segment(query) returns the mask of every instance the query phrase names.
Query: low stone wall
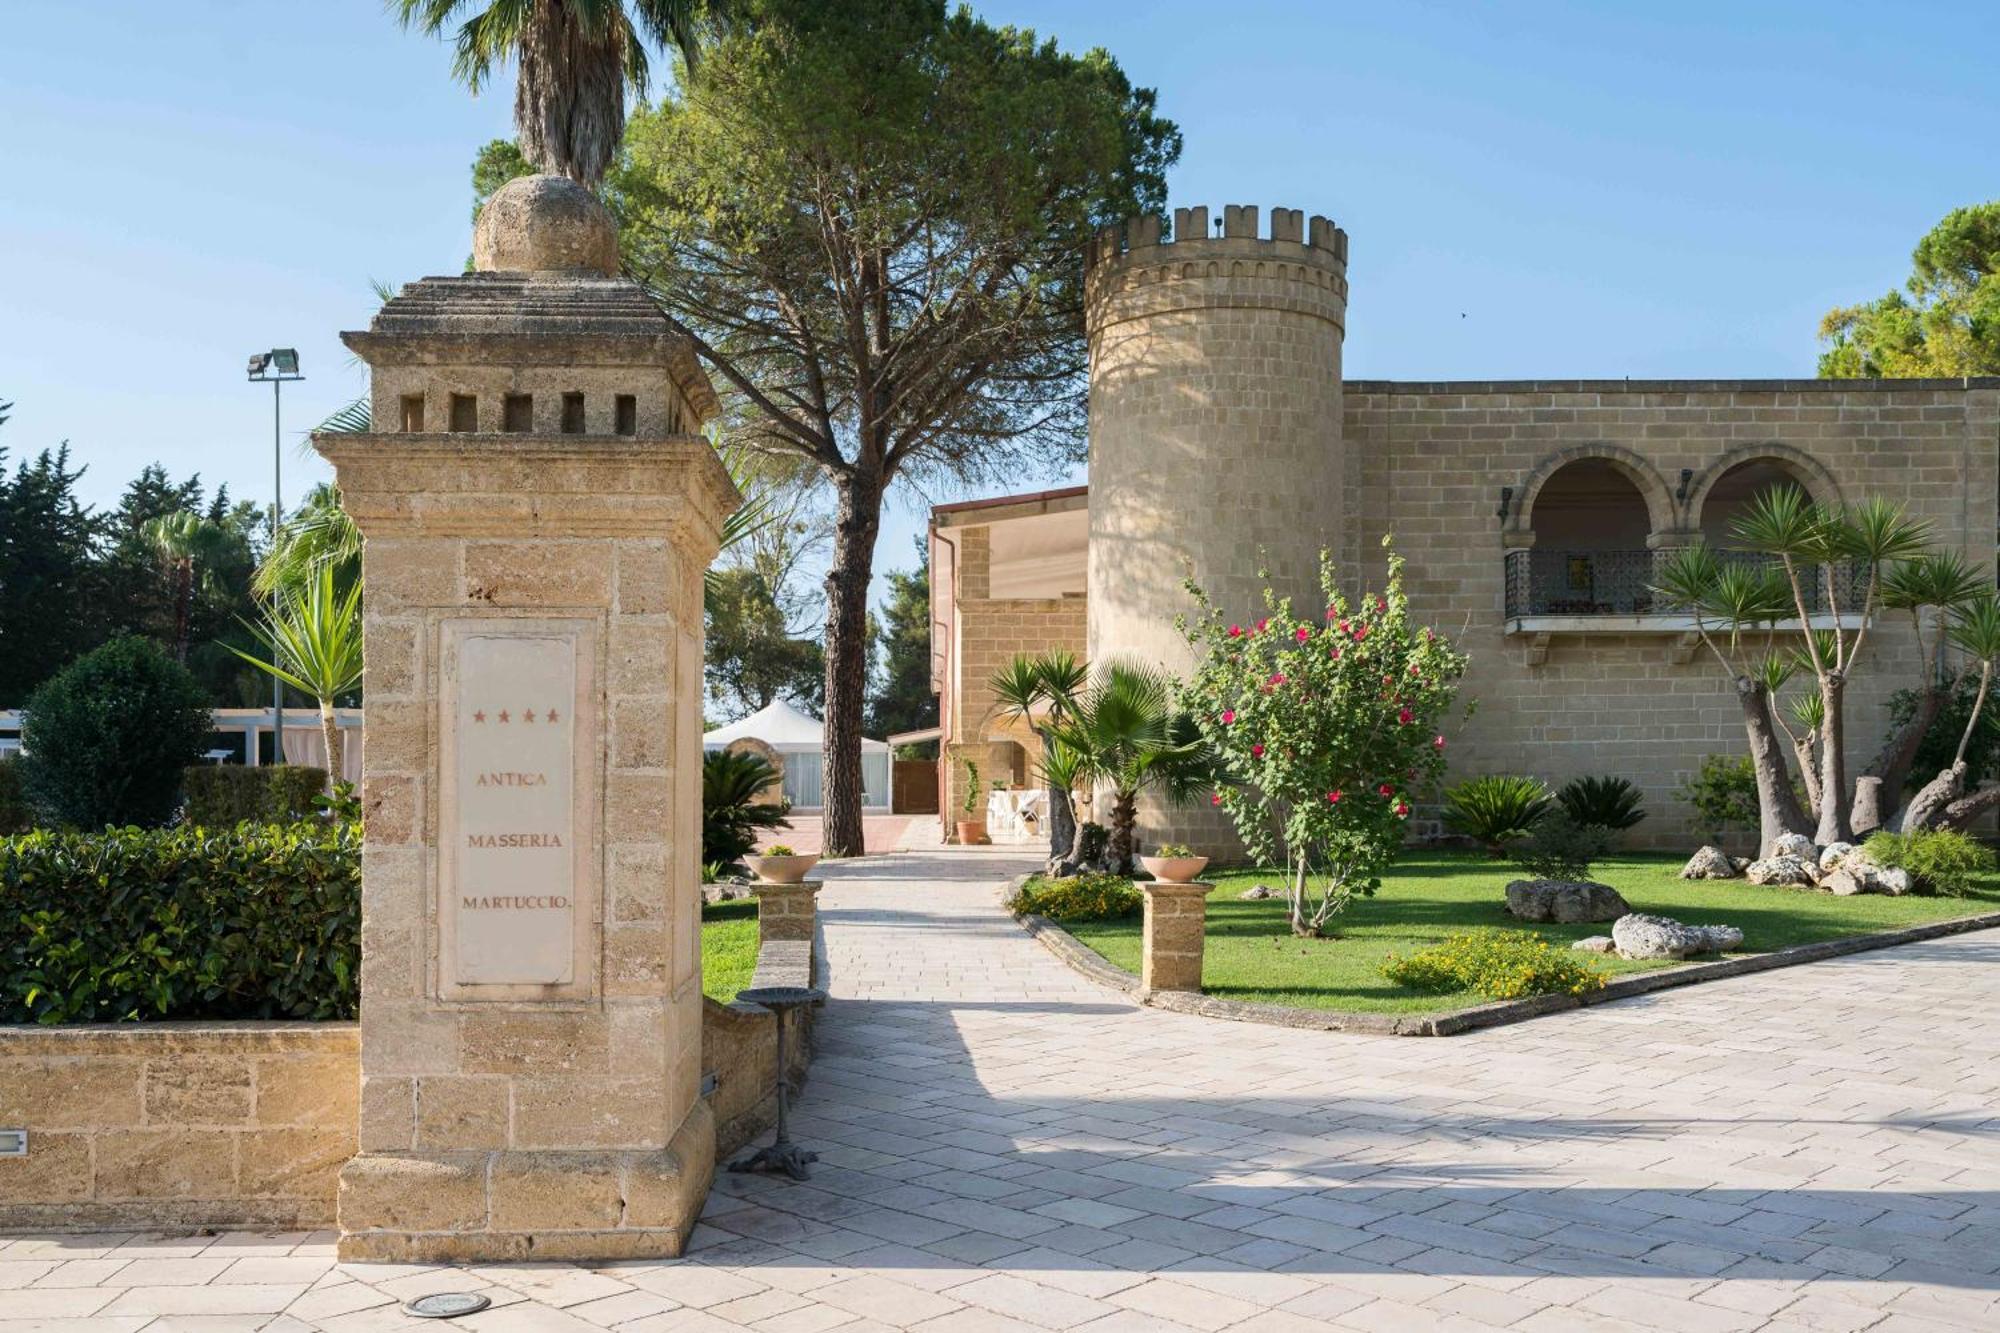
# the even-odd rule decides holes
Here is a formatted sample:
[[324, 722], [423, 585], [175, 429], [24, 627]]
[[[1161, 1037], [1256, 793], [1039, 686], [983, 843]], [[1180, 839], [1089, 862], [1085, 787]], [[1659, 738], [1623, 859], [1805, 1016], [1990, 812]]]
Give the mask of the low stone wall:
[[0, 1027], [0, 1128], [28, 1130], [28, 1156], [0, 1159], [0, 1230], [85, 1230], [142, 1227], [316, 1228], [332, 1224], [338, 1170], [356, 1150], [360, 1030], [352, 1023], [164, 1022], [60, 1027]]
[[[774, 1013], [760, 1006], [741, 1002], [724, 1003], [704, 998], [702, 1058], [704, 1073], [713, 1075], [716, 1084], [708, 1100], [716, 1123], [716, 1155], [719, 1164], [775, 1124], [776, 1030]], [[795, 1011], [787, 1030], [787, 1064], [792, 1089], [799, 1089], [810, 1062], [815, 1008], [807, 1006]]]

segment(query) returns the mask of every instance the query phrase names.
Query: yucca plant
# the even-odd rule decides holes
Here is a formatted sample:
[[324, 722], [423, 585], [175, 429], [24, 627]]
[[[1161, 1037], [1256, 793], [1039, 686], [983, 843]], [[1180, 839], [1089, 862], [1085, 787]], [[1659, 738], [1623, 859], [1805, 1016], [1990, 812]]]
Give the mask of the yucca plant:
[[1503, 856], [1507, 842], [1525, 835], [1553, 806], [1555, 799], [1544, 782], [1537, 778], [1517, 775], [1487, 775], [1468, 779], [1445, 791], [1442, 818], [1446, 828], [1476, 840], [1493, 856]]
[[329, 797], [341, 779], [343, 754], [336, 713], [338, 698], [360, 688], [364, 671], [360, 584], [355, 582], [344, 591], [337, 590], [333, 563], [322, 562], [302, 586], [286, 589], [271, 600], [264, 623], [250, 626], [269, 654], [268, 659], [231, 647], [235, 654], [284, 683], [313, 697], [318, 703], [326, 754]]
[[1157, 790], [1171, 803], [1184, 803], [1210, 782], [1214, 770], [1206, 746], [1190, 719], [1175, 709], [1173, 680], [1158, 670], [1137, 664], [1112, 663], [1051, 734], [1056, 744], [1075, 753], [1085, 775], [1111, 787], [1109, 862], [1114, 873], [1129, 873], [1135, 842], [1137, 796], [1147, 789]]
[[1640, 792], [1631, 781], [1618, 776], [1590, 776], [1573, 779], [1557, 791], [1556, 800], [1577, 825], [1620, 831], [1634, 827], [1646, 818]]

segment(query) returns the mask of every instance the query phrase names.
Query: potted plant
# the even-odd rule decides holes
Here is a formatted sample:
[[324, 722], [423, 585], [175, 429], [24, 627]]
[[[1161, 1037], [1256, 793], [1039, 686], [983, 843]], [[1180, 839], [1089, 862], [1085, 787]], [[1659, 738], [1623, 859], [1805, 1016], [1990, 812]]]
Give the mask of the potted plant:
[[799, 884], [820, 859], [817, 854], [799, 854], [785, 844], [774, 844], [764, 850], [763, 854], [746, 856], [745, 860], [759, 881], [777, 884]]
[[1185, 844], [1164, 844], [1151, 854], [1142, 854], [1139, 859], [1147, 872], [1157, 881], [1168, 883], [1193, 883], [1208, 863], [1209, 858], [1197, 855]]
[[956, 830], [960, 845], [973, 845], [987, 842], [986, 822], [981, 798], [983, 794], [979, 768], [976, 762], [964, 757], [960, 762], [967, 778]]

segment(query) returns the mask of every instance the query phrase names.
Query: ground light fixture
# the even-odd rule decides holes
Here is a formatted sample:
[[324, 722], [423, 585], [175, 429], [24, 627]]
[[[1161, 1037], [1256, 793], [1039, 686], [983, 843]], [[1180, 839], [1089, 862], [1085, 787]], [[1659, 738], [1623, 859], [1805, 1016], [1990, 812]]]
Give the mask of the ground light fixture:
[[[282, 514], [281, 417], [281, 389], [283, 383], [301, 380], [299, 354], [295, 348], [276, 348], [265, 352], [254, 353], [248, 359], [247, 378], [253, 382], [269, 382], [273, 389], [273, 490], [270, 511], [271, 539], [274, 549], [278, 539]], [[272, 682], [273, 738], [273, 763], [283, 764], [283, 682], [274, 676]], [[257, 755], [245, 755], [246, 762], [256, 761]]]

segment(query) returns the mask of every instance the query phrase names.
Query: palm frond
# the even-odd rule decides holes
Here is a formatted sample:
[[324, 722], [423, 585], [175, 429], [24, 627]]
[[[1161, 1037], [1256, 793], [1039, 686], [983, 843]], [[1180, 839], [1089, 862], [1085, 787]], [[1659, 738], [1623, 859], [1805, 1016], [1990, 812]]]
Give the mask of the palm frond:
[[329, 415], [314, 428], [317, 433], [339, 434], [344, 433], [367, 433], [373, 431], [371, 399], [365, 395], [356, 399]]

